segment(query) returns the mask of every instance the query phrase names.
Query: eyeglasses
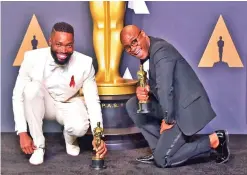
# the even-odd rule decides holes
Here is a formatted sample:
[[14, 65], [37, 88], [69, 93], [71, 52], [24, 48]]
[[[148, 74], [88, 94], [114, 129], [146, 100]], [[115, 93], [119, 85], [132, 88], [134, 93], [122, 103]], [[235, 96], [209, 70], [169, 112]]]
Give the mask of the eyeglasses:
[[124, 46], [124, 48], [127, 52], [131, 51], [131, 47], [136, 47], [138, 44], [138, 40], [137, 40], [141, 32], [142, 31], [140, 31], [136, 38], [133, 40], [132, 41], [130, 45], [128, 45]]

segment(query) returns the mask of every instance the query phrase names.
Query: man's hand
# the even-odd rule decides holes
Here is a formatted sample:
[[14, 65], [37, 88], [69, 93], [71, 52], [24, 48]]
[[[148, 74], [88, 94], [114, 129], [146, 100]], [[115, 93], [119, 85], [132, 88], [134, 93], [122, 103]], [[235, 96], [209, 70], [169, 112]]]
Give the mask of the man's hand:
[[149, 94], [150, 89], [149, 85], [144, 86], [146, 87], [142, 87], [138, 86], [136, 90], [136, 94], [139, 101], [147, 101], [149, 97], [148, 92]]
[[107, 148], [105, 143], [102, 139], [101, 142], [98, 148], [96, 148], [96, 141], [94, 138], [92, 142], [93, 150], [97, 151], [96, 152], [96, 156], [99, 156], [100, 158], [104, 158], [104, 157], [107, 152]]
[[34, 145], [33, 141], [30, 137], [26, 132], [21, 132], [23, 133], [19, 133], [20, 141], [20, 146], [22, 150], [25, 154], [32, 154], [36, 148]]
[[175, 124], [170, 125], [166, 124], [164, 119], [163, 118], [160, 129], [160, 133], [161, 135], [164, 131], [169, 129], [173, 127], [174, 125]]

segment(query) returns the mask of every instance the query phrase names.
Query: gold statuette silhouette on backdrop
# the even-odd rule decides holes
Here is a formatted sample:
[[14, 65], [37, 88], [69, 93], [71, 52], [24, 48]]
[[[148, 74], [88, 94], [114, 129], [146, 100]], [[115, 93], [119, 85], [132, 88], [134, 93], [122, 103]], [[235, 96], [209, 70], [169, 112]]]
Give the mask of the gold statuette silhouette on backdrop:
[[25, 35], [22, 42], [15, 59], [13, 65], [14, 66], [20, 66], [22, 63], [24, 57], [24, 53], [27, 51], [33, 50], [36, 49], [48, 47], [48, 44], [42, 30], [37, 18], [35, 14], [34, 13], [30, 22]]
[[229, 66], [230, 67], [244, 67], [244, 66], [233, 41], [233, 40], [222, 15], [220, 15], [208, 43], [206, 48], [200, 61], [198, 67], [214, 67], [216, 63], [223, 63]]
[[98, 64], [98, 71], [96, 75], [96, 80], [98, 87], [99, 95], [119, 95], [134, 94], [135, 92], [137, 81], [122, 78], [119, 73], [119, 69], [120, 61], [123, 50], [120, 40], [120, 33], [124, 25], [125, 3], [124, 1], [89, 1], [90, 11], [92, 16], [93, 22], [93, 41], [94, 49], [96, 56]]

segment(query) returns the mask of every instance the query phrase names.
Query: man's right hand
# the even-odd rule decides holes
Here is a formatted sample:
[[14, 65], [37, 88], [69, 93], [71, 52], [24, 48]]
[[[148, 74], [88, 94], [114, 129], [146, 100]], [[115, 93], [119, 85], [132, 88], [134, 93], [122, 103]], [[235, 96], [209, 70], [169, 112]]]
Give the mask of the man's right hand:
[[25, 154], [32, 154], [36, 148], [34, 145], [33, 141], [29, 135], [28, 136], [27, 132], [21, 132], [23, 133], [19, 133], [20, 141], [20, 146], [22, 150]]
[[149, 94], [150, 89], [149, 85], [144, 86], [146, 87], [142, 87], [138, 86], [136, 90], [136, 94], [139, 101], [144, 101], [148, 100], [149, 96], [148, 94]]

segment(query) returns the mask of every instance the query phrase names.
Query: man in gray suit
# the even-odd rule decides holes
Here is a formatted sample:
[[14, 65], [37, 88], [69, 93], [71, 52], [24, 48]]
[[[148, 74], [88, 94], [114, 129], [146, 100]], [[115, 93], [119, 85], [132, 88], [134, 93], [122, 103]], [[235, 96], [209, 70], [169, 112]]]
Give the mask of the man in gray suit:
[[[143, 157], [137, 158], [138, 161], [146, 163], [154, 163], [159, 167], [165, 168], [180, 165], [190, 159], [208, 156], [213, 152], [216, 153], [216, 163], [224, 163], [228, 161], [230, 154], [228, 146], [229, 139], [226, 131], [222, 130], [216, 131], [208, 136], [205, 136], [192, 141], [191, 138], [208, 124], [216, 115], [212, 108], [207, 94], [202, 84], [193, 70], [187, 62], [173, 46], [163, 39], [147, 36], [144, 31], [133, 25], [130, 25], [123, 28], [120, 38], [124, 48], [127, 53], [135, 57], [140, 59], [142, 63], [149, 60], [149, 81], [147, 87], [137, 87], [136, 96], [132, 98], [127, 102], [126, 107], [129, 115], [137, 126], [139, 127], [144, 137], [147, 141], [153, 153]], [[138, 100], [146, 100], [149, 98], [152, 104], [152, 112], [148, 114], [143, 114], [137, 113], [138, 106], [137, 104]]]

